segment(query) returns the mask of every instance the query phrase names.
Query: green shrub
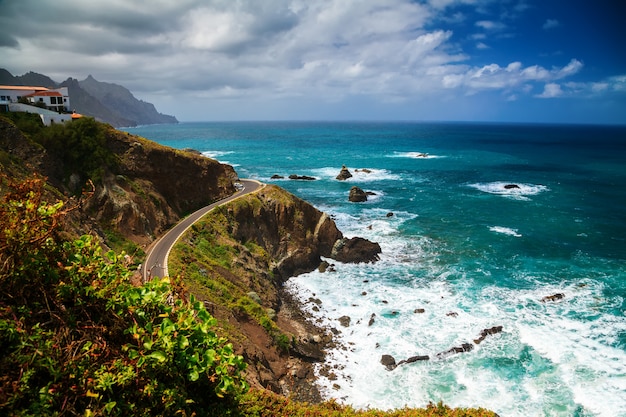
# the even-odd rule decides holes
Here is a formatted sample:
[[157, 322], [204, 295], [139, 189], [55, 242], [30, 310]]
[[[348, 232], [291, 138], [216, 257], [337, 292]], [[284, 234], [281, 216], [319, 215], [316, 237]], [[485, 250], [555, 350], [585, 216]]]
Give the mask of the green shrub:
[[171, 283], [168, 279], [156, 280], [139, 287], [130, 284], [130, 272], [123, 263], [123, 256], [110, 251], [104, 254], [95, 238], [86, 235], [73, 242], [61, 241], [56, 234], [59, 218], [68, 210], [60, 202], [54, 205], [41, 201], [42, 180], [31, 180], [20, 184], [9, 184], [11, 189], [0, 202], [0, 316], [0, 415], [93, 415], [134, 416], [208, 414], [212, 409], [228, 407], [237, 395], [248, 390], [242, 373], [246, 366], [242, 357], [234, 354], [232, 346], [214, 332], [215, 320], [198, 301], [180, 296], [184, 291], [178, 283]]

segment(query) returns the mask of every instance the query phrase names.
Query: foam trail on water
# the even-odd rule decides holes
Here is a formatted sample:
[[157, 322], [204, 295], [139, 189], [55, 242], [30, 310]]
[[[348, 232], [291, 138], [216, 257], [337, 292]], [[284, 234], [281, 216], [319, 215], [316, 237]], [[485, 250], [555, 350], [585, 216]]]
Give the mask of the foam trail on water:
[[433, 155], [428, 153], [422, 152], [395, 152], [392, 154], [387, 156], [389, 157], [396, 158], [402, 158], [423, 159], [432, 159], [445, 158], [445, 156], [437, 155]]
[[520, 200], [529, 200], [528, 196], [533, 196], [549, 190], [549, 188], [543, 185], [517, 183], [511, 182], [505, 182], [500, 181], [496, 182], [467, 184], [468, 186], [484, 192]]
[[516, 237], [522, 237], [522, 235], [518, 233], [517, 229], [515, 229], [499, 226], [491, 226], [490, 225], [489, 230], [494, 232], [503, 234]]

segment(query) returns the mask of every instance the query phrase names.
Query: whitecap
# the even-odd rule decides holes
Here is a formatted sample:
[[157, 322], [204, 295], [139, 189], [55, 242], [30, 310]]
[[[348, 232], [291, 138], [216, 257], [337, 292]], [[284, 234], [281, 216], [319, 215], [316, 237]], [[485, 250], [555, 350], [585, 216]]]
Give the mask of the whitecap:
[[231, 164], [229, 161], [221, 159], [221, 157], [235, 153], [232, 151], [205, 151], [201, 152], [202, 155], [209, 158], [214, 159], [223, 164], [227, 164], [232, 166], [234, 167], [238, 167], [241, 165], [239, 164]]
[[437, 155], [433, 155], [428, 153], [422, 152], [395, 152], [391, 155], [388, 155], [388, 157], [399, 158], [423, 159], [432, 159], [443, 158], [446, 156]]
[[205, 156], [214, 159], [216, 159], [222, 156], [235, 153], [232, 151], [212, 151], [208, 150], [210, 151], [204, 151], [200, 153]]
[[507, 228], [509, 227], [495, 226], [491, 226], [490, 225], [489, 230], [494, 232], [503, 234], [516, 237], [522, 237], [522, 235], [517, 232], [517, 229]]
[[507, 197], [520, 200], [529, 200], [528, 196], [536, 195], [545, 191], [549, 191], [549, 188], [543, 185], [537, 184], [530, 184], [496, 181], [498, 182], [468, 184], [468, 186], [483, 192]]
[[[386, 169], [364, 168], [348, 168], [352, 176], [344, 181], [349, 182], [369, 182], [390, 180], [397, 181], [402, 179], [401, 176]], [[324, 179], [335, 179], [341, 170], [334, 167], [326, 167], [312, 170], [313, 174]]]

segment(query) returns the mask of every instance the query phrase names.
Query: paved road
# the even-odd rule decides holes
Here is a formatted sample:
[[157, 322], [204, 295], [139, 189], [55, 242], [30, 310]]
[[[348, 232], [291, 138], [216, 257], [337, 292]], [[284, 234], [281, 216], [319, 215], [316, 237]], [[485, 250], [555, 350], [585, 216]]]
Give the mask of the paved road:
[[168, 269], [167, 262], [171, 249], [183, 233], [197, 221], [214, 208], [221, 205], [236, 199], [246, 194], [252, 193], [265, 185], [255, 180], [239, 180], [244, 187], [229, 197], [218, 201], [193, 213], [179, 222], [157, 241], [148, 251], [145, 262], [142, 266], [142, 274], [144, 282], [148, 280], [152, 277], [163, 277], [168, 276]]

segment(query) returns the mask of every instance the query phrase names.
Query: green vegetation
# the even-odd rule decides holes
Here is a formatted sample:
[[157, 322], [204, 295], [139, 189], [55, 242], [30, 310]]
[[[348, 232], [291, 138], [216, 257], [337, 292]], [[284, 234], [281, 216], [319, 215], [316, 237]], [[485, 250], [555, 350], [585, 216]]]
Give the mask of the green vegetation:
[[370, 410], [356, 410], [349, 406], [341, 405], [332, 400], [319, 404], [305, 404], [291, 400], [266, 391], [252, 390], [242, 397], [238, 409], [231, 416], [252, 417], [308, 417], [312, 416], [319, 417], [495, 417], [495, 413], [482, 409], [452, 409], [442, 404], [430, 404], [424, 409], [414, 409], [406, 408], [392, 411]]
[[54, 124], [45, 128], [37, 115], [16, 112], [6, 114], [16, 125], [21, 131], [29, 136], [31, 140], [43, 146], [46, 150], [59, 158], [63, 162], [66, 179], [73, 174], [78, 174], [81, 180], [74, 191], [78, 195], [89, 178], [96, 182], [102, 177], [105, 167], [114, 167], [117, 163], [117, 156], [106, 148], [107, 126], [96, 121], [92, 118], [86, 117], [67, 123]]
[[59, 219], [72, 208], [64, 208], [62, 203], [49, 204], [41, 200], [43, 180], [35, 179], [16, 184], [1, 179], [8, 190], [0, 203], [0, 324], [0, 414], [24, 416], [71, 415], [151, 416], [156, 415], [209, 415], [215, 410], [233, 407], [233, 401], [248, 388], [242, 375], [245, 365], [242, 358], [234, 354], [232, 346], [214, 332], [215, 320], [205, 309], [203, 304], [193, 298], [186, 300], [180, 283], [170, 283], [168, 279], [156, 280], [139, 287], [131, 285], [129, 272], [122, 255], [106, 252], [89, 235], [73, 241], [62, 241], [58, 235]]
[[[199, 297], [219, 306], [223, 306], [237, 315], [248, 317], [260, 325], [282, 351], [288, 351], [292, 342], [292, 337], [283, 333], [272, 319], [267, 309], [247, 295], [251, 291], [263, 292], [271, 281], [271, 273], [253, 272], [244, 268], [251, 266], [236, 261], [243, 255], [250, 259], [260, 260], [264, 271], [269, 271], [270, 257], [263, 248], [254, 242], [240, 243], [230, 237], [228, 232], [233, 226], [234, 221], [229, 215], [227, 209], [220, 207], [190, 228], [185, 238], [176, 245], [170, 254], [169, 267], [170, 274], [184, 276], [185, 281]], [[219, 322], [228, 332], [228, 338], [238, 339], [242, 336], [225, 322]], [[257, 198], [244, 198], [234, 201], [233, 204], [243, 204], [247, 201], [259, 203]]]

